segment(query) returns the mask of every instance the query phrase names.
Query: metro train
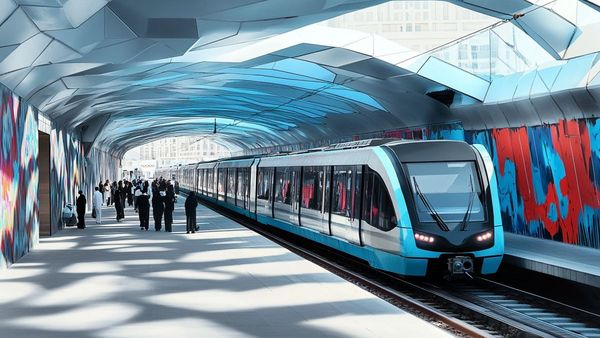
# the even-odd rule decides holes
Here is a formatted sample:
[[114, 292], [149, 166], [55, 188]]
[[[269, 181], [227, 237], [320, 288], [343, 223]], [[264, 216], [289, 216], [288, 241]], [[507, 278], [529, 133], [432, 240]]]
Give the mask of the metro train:
[[194, 191], [203, 199], [217, 204], [257, 221], [301, 236], [363, 259], [375, 268], [407, 276], [494, 274], [498, 269], [503, 258], [504, 237], [500, 214], [497, 185], [490, 156], [482, 145], [472, 145], [458, 141], [420, 141], [374, 139], [338, 144], [322, 148], [293, 153], [223, 160], [185, 165], [157, 170], [156, 176], [177, 178], [181, 190]]

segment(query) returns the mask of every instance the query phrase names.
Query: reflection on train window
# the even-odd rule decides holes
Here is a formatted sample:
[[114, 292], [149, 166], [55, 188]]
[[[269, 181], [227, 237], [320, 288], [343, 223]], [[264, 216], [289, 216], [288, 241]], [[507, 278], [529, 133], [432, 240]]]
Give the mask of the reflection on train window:
[[206, 169], [207, 174], [206, 177], [206, 185], [207, 195], [212, 196], [213, 196], [214, 190], [214, 170], [212, 169]]
[[228, 168], [228, 177], [227, 190], [228, 202], [232, 204], [235, 200], [236, 194], [236, 168]]
[[204, 189], [203, 182], [204, 184], [204, 169], [199, 169], [198, 172], [198, 192], [203, 193]]
[[445, 162], [411, 163], [407, 164], [410, 180], [410, 185], [414, 195], [414, 200], [417, 206], [417, 214], [421, 222], [435, 222], [431, 212], [436, 212], [445, 222], [454, 223], [449, 225], [451, 229], [464, 219], [471, 221], [485, 221], [485, 210], [482, 204], [483, 197], [481, 191], [478, 174], [474, 162]]
[[273, 179], [273, 168], [259, 168], [257, 178], [257, 199], [262, 200], [266, 200], [271, 201], [271, 191]]
[[237, 168], [237, 194], [236, 205], [247, 209], [248, 207], [247, 205], [249, 193], [248, 174], [248, 168]]
[[225, 192], [227, 181], [227, 168], [219, 168], [218, 171], [218, 180], [217, 185], [218, 199], [221, 200], [225, 200]]
[[364, 205], [362, 219], [370, 225], [384, 231], [391, 231], [397, 224], [397, 219], [394, 210], [391, 198], [383, 181], [379, 174], [370, 169], [365, 170]]
[[335, 214], [345, 216], [352, 219], [356, 218], [358, 215], [360, 203], [361, 166], [335, 166], [333, 174], [332, 214]]
[[293, 198], [297, 191], [296, 184], [297, 186], [297, 180], [301, 171], [297, 168], [281, 167], [283, 168], [276, 168], [275, 173], [275, 201], [286, 204], [291, 205], [297, 198]]
[[320, 211], [322, 207], [324, 179], [325, 177], [324, 167], [304, 167], [303, 179], [302, 185], [301, 204], [303, 208], [311, 209]]

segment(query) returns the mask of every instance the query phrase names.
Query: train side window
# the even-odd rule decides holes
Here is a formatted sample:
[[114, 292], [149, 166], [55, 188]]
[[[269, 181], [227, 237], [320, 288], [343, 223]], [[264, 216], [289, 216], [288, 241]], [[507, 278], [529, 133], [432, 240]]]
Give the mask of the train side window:
[[275, 183], [275, 201], [289, 205], [290, 205], [298, 199], [294, 197], [297, 191], [296, 184], [297, 186], [297, 179], [299, 176], [299, 169], [286, 167], [287, 168], [277, 168], [276, 172]]
[[353, 219], [357, 218], [360, 208], [360, 192], [362, 176], [362, 168], [359, 166], [334, 166], [333, 181], [332, 206], [332, 213]]
[[354, 207], [354, 211], [353, 218], [357, 220], [360, 216], [361, 201], [361, 197], [363, 186], [363, 166], [355, 166], [353, 175], [354, 177], [355, 186], [353, 195], [354, 197], [353, 201]]
[[202, 193], [203, 189], [203, 185], [202, 187], [203, 181], [203, 169], [199, 169], [197, 170], [198, 178], [197, 184], [198, 192], [201, 193]]
[[332, 202], [331, 210], [332, 214], [351, 217], [353, 212], [353, 196], [352, 191], [354, 183], [353, 182], [353, 167], [349, 166], [336, 166], [333, 170]]
[[224, 200], [225, 198], [226, 183], [227, 173], [227, 169], [225, 168], [219, 168], [218, 171], [218, 176], [217, 181], [218, 179], [217, 187], [218, 199], [220, 200]]
[[273, 179], [273, 168], [259, 168], [257, 178], [257, 199], [270, 201], [272, 198], [272, 191], [271, 191]]
[[233, 201], [235, 201], [236, 193], [236, 168], [229, 168], [228, 171], [227, 196]]
[[208, 195], [212, 196], [213, 190], [214, 179], [213, 174], [214, 169], [207, 169], [207, 182], [206, 186], [207, 194]]
[[237, 171], [237, 175], [236, 182], [237, 180], [236, 201], [236, 205], [244, 207], [245, 198], [246, 196], [245, 192], [246, 188], [246, 182], [245, 180], [247, 168], [238, 168]]
[[302, 182], [302, 189], [301, 204], [303, 208], [321, 211], [322, 209], [323, 195], [325, 172], [324, 167], [305, 167]]
[[208, 170], [206, 169], [202, 169], [203, 174], [202, 177], [202, 191], [206, 196], [207, 190], [207, 180]]
[[210, 169], [203, 169], [204, 173], [203, 186], [203, 191], [205, 195], [208, 195], [209, 187], [208, 188], [209, 180], [209, 175]]
[[368, 168], [365, 172], [364, 203], [362, 219], [370, 225], [384, 231], [391, 231], [397, 224], [397, 219], [394, 210], [391, 198], [383, 181], [379, 174]]

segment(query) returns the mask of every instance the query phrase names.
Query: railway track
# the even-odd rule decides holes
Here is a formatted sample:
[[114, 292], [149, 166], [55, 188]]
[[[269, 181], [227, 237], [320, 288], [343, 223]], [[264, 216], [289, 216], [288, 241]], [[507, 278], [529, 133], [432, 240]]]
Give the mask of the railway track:
[[354, 283], [399, 307], [431, 322], [457, 335], [476, 337], [600, 337], [600, 316], [590, 312], [483, 278], [465, 282], [454, 282], [415, 280], [407, 279], [394, 274], [372, 269], [364, 262], [353, 257], [295, 235], [263, 225], [210, 202], [201, 201], [208, 207], [239, 223], [299, 255]]

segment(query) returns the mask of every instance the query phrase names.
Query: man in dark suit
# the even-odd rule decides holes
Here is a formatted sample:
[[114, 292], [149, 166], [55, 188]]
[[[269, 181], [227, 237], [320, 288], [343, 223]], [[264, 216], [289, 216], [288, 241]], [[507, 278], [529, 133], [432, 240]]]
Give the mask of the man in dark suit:
[[79, 190], [79, 195], [76, 201], [76, 208], [78, 220], [77, 226], [80, 230], [85, 228], [85, 218], [86, 204], [87, 202], [85, 196], [83, 195], [83, 191]]

